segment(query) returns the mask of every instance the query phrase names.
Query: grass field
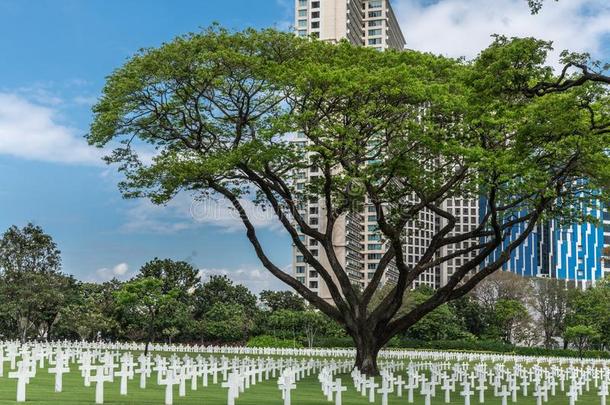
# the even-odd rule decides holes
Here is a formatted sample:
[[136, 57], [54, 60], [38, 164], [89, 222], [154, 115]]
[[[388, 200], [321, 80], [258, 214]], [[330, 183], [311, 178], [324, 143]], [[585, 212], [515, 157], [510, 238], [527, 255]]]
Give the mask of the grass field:
[[[70, 373], [63, 375], [63, 393], [54, 393], [54, 375], [40, 369], [27, 387], [27, 403], [36, 404], [95, 404], [95, 384], [84, 388], [83, 380], [77, 370], [76, 365], [72, 364]], [[104, 402], [108, 404], [126, 405], [131, 404], [164, 404], [165, 386], [156, 386], [156, 376], [154, 372], [147, 384], [147, 388], [143, 390], [139, 388], [139, 379], [137, 375], [129, 383], [127, 396], [119, 395], [119, 378], [112, 383], [105, 383], [105, 393]], [[201, 387], [201, 379], [197, 391], [190, 391], [190, 382], [187, 382], [186, 397], [178, 397], [178, 388], [174, 386], [174, 404], [226, 405], [227, 389], [217, 385], [212, 385], [210, 377], [210, 386]], [[236, 401], [236, 405], [282, 405], [281, 393], [277, 387], [276, 378], [249, 387]], [[330, 404], [323, 395], [316, 374], [297, 382], [297, 389], [292, 391], [292, 404], [299, 405]], [[5, 376], [0, 379], [0, 404], [16, 404], [16, 380], [7, 378], [8, 362], [5, 366]], [[350, 375], [341, 375], [343, 385], [348, 386], [348, 391], [344, 393], [343, 404], [349, 405], [369, 404], [368, 399], [355, 392]], [[597, 391], [591, 383], [591, 391], [583, 394], [576, 404], [600, 404], [600, 399], [597, 395]], [[569, 398], [557, 389], [557, 397], [550, 397], [546, 404], [552, 405], [569, 404]], [[406, 391], [401, 399], [392, 394], [389, 398], [389, 405], [407, 404]], [[501, 398], [492, 398], [492, 392], [488, 390], [484, 404], [501, 405]], [[444, 405], [444, 396], [439, 387], [435, 398], [432, 398], [432, 405]], [[518, 397], [518, 404], [535, 405], [537, 400], [531, 396], [526, 398]], [[456, 393], [452, 395], [452, 404], [464, 404], [464, 398]], [[414, 399], [414, 404], [423, 405], [424, 399], [417, 394]], [[472, 396], [471, 405], [478, 404], [478, 396]], [[381, 397], [377, 394], [375, 403], [381, 404]]]

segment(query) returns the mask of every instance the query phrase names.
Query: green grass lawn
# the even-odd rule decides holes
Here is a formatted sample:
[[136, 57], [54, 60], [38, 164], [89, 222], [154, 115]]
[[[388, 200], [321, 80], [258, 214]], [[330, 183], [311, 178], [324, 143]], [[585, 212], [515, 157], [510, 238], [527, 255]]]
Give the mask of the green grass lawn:
[[[95, 384], [85, 388], [76, 364], [71, 364], [71, 373], [63, 375], [63, 393], [54, 393], [54, 375], [38, 368], [36, 377], [32, 379], [27, 387], [27, 403], [36, 404], [95, 404]], [[165, 386], [156, 386], [156, 375], [154, 374], [148, 380], [146, 390], [139, 389], [139, 374], [129, 381], [128, 396], [119, 396], [120, 379], [116, 378], [113, 383], [105, 383], [105, 403], [125, 405], [130, 404], [164, 404]], [[190, 391], [190, 379], [187, 383], [186, 397], [178, 397], [178, 387], [174, 386], [174, 404], [179, 404], [226, 405], [227, 390], [219, 385], [212, 385], [210, 376], [209, 387], [202, 387], [200, 378], [197, 391]], [[252, 386], [237, 398], [236, 405], [282, 405], [281, 393], [277, 388], [276, 378]], [[299, 405], [330, 404], [322, 394], [316, 374], [297, 382], [297, 389], [292, 391], [292, 404]], [[0, 379], [0, 404], [16, 404], [16, 380], [7, 378], [8, 362], [5, 366], [5, 376]], [[342, 384], [348, 386], [348, 391], [343, 394], [343, 404], [369, 404], [368, 399], [355, 392], [350, 375], [342, 375]], [[599, 404], [600, 400], [592, 383], [590, 391], [583, 394], [576, 404]], [[568, 397], [558, 389], [556, 397], [549, 397], [548, 405], [570, 404]], [[392, 393], [389, 398], [389, 405], [407, 404], [406, 389], [402, 398], [398, 398]], [[436, 397], [431, 400], [433, 405], [444, 405], [444, 395], [438, 386]], [[485, 404], [500, 405], [502, 400], [492, 397], [492, 391], [487, 392]], [[532, 397], [523, 398], [519, 395], [517, 404], [536, 405], [536, 399]], [[455, 392], [451, 404], [464, 404], [464, 398]], [[425, 400], [416, 394], [414, 404], [423, 405]], [[478, 393], [471, 398], [471, 405], [478, 404]], [[381, 404], [381, 397], [377, 394], [375, 403]]]

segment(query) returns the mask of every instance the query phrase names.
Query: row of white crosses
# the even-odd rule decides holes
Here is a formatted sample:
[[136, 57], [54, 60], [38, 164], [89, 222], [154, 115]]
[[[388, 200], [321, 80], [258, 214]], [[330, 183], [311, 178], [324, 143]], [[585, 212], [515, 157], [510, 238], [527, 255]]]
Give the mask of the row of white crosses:
[[[333, 350], [323, 349], [302, 352], [312, 354], [311, 358], [297, 359], [290, 356], [277, 358], [252, 356], [247, 348], [195, 347], [159, 345], [151, 356], [139, 354], [137, 358], [127, 348], [138, 349], [139, 345], [101, 344], [73, 342], [37, 343], [21, 345], [15, 342], [0, 342], [0, 377], [4, 375], [3, 361], [9, 361], [11, 370], [8, 376], [17, 380], [17, 401], [26, 401], [26, 386], [35, 377], [37, 368], [49, 366], [48, 372], [55, 375], [55, 392], [62, 392], [63, 376], [73, 370], [79, 371], [86, 387], [95, 384], [95, 403], [104, 403], [104, 384], [119, 379], [119, 393], [127, 396], [128, 381], [139, 375], [140, 388], [145, 389], [153, 371], [157, 373], [157, 384], [165, 386], [165, 404], [173, 404], [174, 388], [178, 385], [178, 396], [186, 396], [188, 381], [191, 391], [196, 391], [200, 380], [203, 387], [222, 382], [222, 386], [227, 389], [227, 404], [232, 405], [242, 392], [258, 382], [279, 376], [278, 384], [284, 403], [289, 405], [298, 380], [320, 370], [318, 377], [325, 397], [336, 404], [342, 405], [343, 394], [348, 388], [337, 375], [351, 372], [353, 360], [346, 357], [346, 349]], [[465, 353], [395, 351], [384, 356], [380, 363], [382, 370], [380, 379], [368, 378], [355, 369], [351, 374], [355, 389], [372, 402], [380, 395], [381, 405], [387, 405], [390, 394], [402, 397], [406, 391], [407, 403], [413, 403], [415, 392], [423, 397], [425, 405], [429, 405], [440, 389], [447, 404], [454, 395], [462, 396], [465, 405], [470, 405], [472, 401], [483, 403], [487, 394], [501, 399], [502, 405], [517, 401], [519, 397], [535, 396], [537, 405], [541, 405], [551, 397], [562, 394], [573, 404], [587, 391], [594, 387], [602, 405], [606, 405], [610, 379], [610, 363], [602, 360], [582, 360]], [[260, 353], [294, 353], [279, 348]], [[171, 354], [164, 352], [174, 347], [181, 349]], [[226, 357], [224, 353], [239, 353], [232, 357]], [[318, 358], [323, 353], [329, 354], [329, 358]]]

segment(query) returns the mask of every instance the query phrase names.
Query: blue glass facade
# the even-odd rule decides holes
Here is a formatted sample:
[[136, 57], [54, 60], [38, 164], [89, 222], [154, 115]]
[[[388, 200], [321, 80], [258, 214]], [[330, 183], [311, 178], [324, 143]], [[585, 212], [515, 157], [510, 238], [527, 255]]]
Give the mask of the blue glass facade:
[[[510, 259], [502, 268], [506, 271], [510, 271], [523, 276], [538, 277], [548, 277], [577, 282], [594, 282], [604, 277], [604, 266], [610, 265], [602, 260], [603, 251], [605, 240], [609, 240], [610, 230], [609, 228], [604, 239], [604, 217], [609, 216], [599, 209], [593, 209], [588, 212], [590, 216], [597, 219], [600, 223], [586, 223], [560, 227], [555, 221], [539, 224], [536, 228], [521, 245], [512, 252]], [[504, 242], [504, 248], [516, 238], [525, 228], [525, 224], [519, 224], [512, 228], [509, 235]], [[499, 249], [496, 253], [488, 258], [488, 262], [495, 260], [503, 249]], [[480, 206], [485, 207], [485, 201], [482, 199]], [[486, 214], [482, 207], [481, 215]]]

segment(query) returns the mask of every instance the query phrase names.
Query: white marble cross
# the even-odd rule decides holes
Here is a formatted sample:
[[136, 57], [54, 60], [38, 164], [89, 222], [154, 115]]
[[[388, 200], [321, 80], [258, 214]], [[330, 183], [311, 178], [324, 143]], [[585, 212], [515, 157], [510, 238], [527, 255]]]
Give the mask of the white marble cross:
[[503, 405], [507, 405], [507, 399], [511, 394], [512, 393], [508, 390], [506, 385], [502, 385], [500, 390], [498, 392], [498, 396], [500, 396], [502, 401], [501, 404]]
[[175, 375], [175, 372], [172, 370], [167, 370], [164, 377], [160, 381], [159, 385], [165, 385], [165, 405], [173, 405], [173, 386], [178, 384], [179, 382]]
[[382, 379], [382, 383], [380, 388], [376, 391], [381, 394], [381, 399], [382, 397], [381, 404], [383, 405], [387, 405], [388, 403], [388, 394], [392, 393], [393, 391], [393, 386], [390, 386], [388, 381], [386, 379]]
[[471, 384], [467, 383], [463, 385], [463, 391], [459, 394], [465, 398], [465, 405], [470, 405], [470, 397], [475, 394], [474, 393], [470, 388], [470, 385]]
[[608, 385], [606, 381], [602, 382], [601, 386], [598, 392], [598, 396], [600, 397], [600, 404], [602, 405], [606, 405], [606, 399], [609, 394], [609, 389]]
[[421, 395], [423, 395], [425, 400], [425, 405], [430, 405], [431, 403], [431, 399], [433, 391], [432, 385], [431, 381], [430, 383], [424, 383], [426, 382], [422, 383], [421, 391]]
[[287, 372], [279, 378], [278, 387], [282, 392], [282, 396], [284, 400], [284, 405], [291, 405], [291, 390], [296, 389], [296, 385], [293, 379]]
[[578, 398], [578, 390], [575, 385], [572, 385], [569, 390], [567, 394], [567, 395], [569, 398], [569, 403], [570, 405], [574, 405]]
[[17, 371], [9, 372], [8, 377], [12, 379], [17, 379], [17, 389], [16, 402], [26, 402], [26, 386], [29, 382], [31, 375], [28, 364], [24, 361], [17, 362]]
[[127, 395], [128, 379], [134, 378], [133, 377], [133, 370], [128, 367], [127, 364], [123, 363], [121, 367], [121, 370], [115, 373], [116, 377], [120, 377], [120, 395]]
[[63, 355], [57, 354], [56, 360], [55, 367], [49, 368], [47, 372], [55, 374], [55, 384], [54, 388], [55, 392], [62, 392], [62, 388], [63, 374], [65, 373], [69, 373], [70, 369], [68, 365], [63, 361]]
[[404, 382], [401, 375], [398, 375], [395, 380], [394, 384], [396, 387], [396, 392], [398, 397], [402, 397], [403, 392]]
[[91, 381], [96, 383], [95, 400], [96, 404], [104, 404], [104, 382], [111, 381], [111, 376], [105, 373], [105, 366], [96, 366], [96, 375], [90, 378]]
[[374, 377], [370, 377], [367, 382], [367, 386], [369, 389], [369, 402], [374, 404], [375, 400], [375, 393], [376, 389], [379, 385], [379, 384], [375, 382]]
[[238, 376], [234, 373], [230, 373], [228, 376], [227, 381], [222, 383], [221, 386], [224, 388], [228, 388], [227, 399], [227, 405], [235, 405], [235, 399], [238, 394]]
[[479, 384], [478, 385], [475, 389], [479, 391], [479, 403], [483, 404], [485, 401], [485, 391], [487, 388], [485, 385], [485, 380], [484, 378], [480, 378], [478, 381]]
[[347, 391], [347, 387], [341, 385], [341, 378], [337, 378], [334, 383], [332, 387], [333, 392], [335, 392], [335, 405], [342, 405], [342, 392], [343, 392]]
[[451, 401], [451, 392], [453, 391], [453, 387], [449, 378], [445, 378], [443, 381], [443, 385], [442, 385], [441, 389], [444, 390], [444, 399], [445, 403], [450, 403]]

